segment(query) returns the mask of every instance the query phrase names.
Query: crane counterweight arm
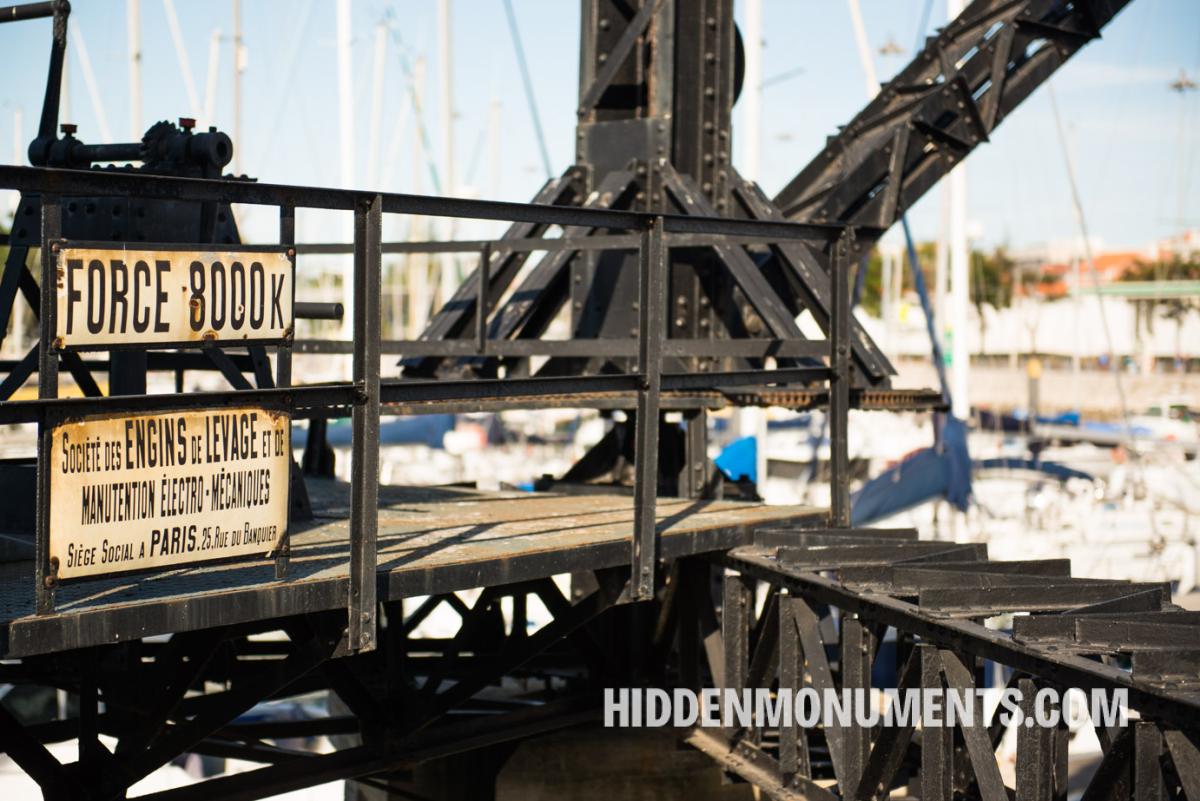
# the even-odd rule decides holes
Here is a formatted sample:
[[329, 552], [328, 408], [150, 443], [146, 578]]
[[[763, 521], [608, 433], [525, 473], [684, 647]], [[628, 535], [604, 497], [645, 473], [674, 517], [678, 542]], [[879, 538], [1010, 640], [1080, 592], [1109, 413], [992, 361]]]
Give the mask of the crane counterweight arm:
[[1130, 0], [976, 0], [935, 37], [928, 38], [924, 50], [887, 85], [774, 199], [789, 220], [805, 222], [843, 222], [875, 228], [880, 236], [901, 214], [989, 136], [994, 128], [1017, 106], [1106, 25]]

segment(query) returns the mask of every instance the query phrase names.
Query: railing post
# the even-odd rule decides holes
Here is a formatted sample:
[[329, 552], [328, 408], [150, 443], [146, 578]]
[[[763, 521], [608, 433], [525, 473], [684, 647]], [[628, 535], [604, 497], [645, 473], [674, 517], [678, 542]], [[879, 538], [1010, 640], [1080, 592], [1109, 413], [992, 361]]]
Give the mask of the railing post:
[[1017, 685], [1020, 695], [1020, 710], [1024, 720], [1033, 720], [1035, 725], [1017, 727], [1015, 791], [1014, 798], [1018, 801], [1053, 801], [1054, 795], [1053, 745], [1052, 730], [1036, 724], [1036, 696], [1042, 685], [1034, 679], [1021, 678]]
[[[779, 621], [778, 670], [780, 695], [793, 700], [804, 686], [803, 658], [795, 612], [798, 599], [792, 596], [787, 588], [780, 588], [778, 596]], [[779, 732], [779, 753], [781, 780], [794, 786], [796, 777], [811, 778], [811, 763], [806, 731], [790, 716], [781, 716]]]
[[[931, 725], [923, 727], [921, 744], [919, 789], [921, 801], [950, 801], [954, 795], [955, 732], [953, 728], [945, 725]], [[941, 662], [937, 646], [926, 642], [916, 645], [920, 666], [921, 688], [923, 692], [945, 693], [945, 685], [942, 679]]]
[[376, 567], [377, 563], [381, 323], [380, 319], [382, 196], [376, 195], [355, 207], [354, 242], [353, 379], [360, 396], [352, 411], [352, 464], [350, 530], [351, 543], [348, 638], [351, 651], [372, 651], [376, 645], [377, 585]]
[[[726, 569], [723, 576], [723, 588], [721, 628], [724, 662], [725, 691], [741, 696], [747, 688], [750, 663], [750, 640], [753, 615], [755, 582], [752, 578]], [[734, 726], [726, 730], [727, 736], [732, 740], [738, 735], [738, 728]], [[752, 732], [747, 732], [747, 740], [753, 740]]]
[[[841, 655], [842, 690], [860, 691], [869, 696], [872, 669], [876, 647], [875, 637], [869, 627], [858, 617], [843, 612], [841, 619], [840, 645]], [[859, 725], [859, 721], [853, 721], [853, 725], [845, 730], [843, 750], [843, 774], [839, 778], [840, 785], [851, 790], [859, 786], [871, 748], [871, 727]]]
[[[1165, 801], [1168, 797], [1162, 766], [1164, 746], [1163, 732], [1155, 721], [1140, 719], [1133, 723], [1134, 746], [1133, 765], [1134, 801]], [[1060, 772], [1065, 774], [1066, 754], [1051, 746], [1050, 751], [1054, 766], [1050, 797], [1055, 801], [1060, 797], [1066, 798], [1066, 782], [1057, 782]], [[1061, 764], [1063, 771], [1057, 770]]]
[[707, 443], [707, 409], [701, 408], [685, 414], [686, 427], [684, 452], [686, 464], [680, 475], [680, 496], [692, 498], [703, 498], [709, 495]]
[[[62, 228], [61, 200], [57, 195], [43, 194], [41, 198], [41, 232], [42, 238], [41, 271], [38, 399], [54, 399], [58, 398], [59, 356], [56, 341], [57, 290], [56, 269], [58, 242]], [[50, 470], [54, 416], [44, 414], [38, 424], [37, 492], [35, 559], [35, 577], [36, 613], [41, 614], [52, 613], [55, 604], [56, 566], [50, 563]]]
[[635, 451], [634, 524], [631, 585], [635, 599], [644, 600], [653, 598], [658, 544], [656, 525], [656, 505], [658, 470], [658, 438], [662, 340], [664, 336], [663, 316], [665, 301], [664, 291], [666, 264], [661, 217], [653, 217], [642, 232], [639, 247], [639, 323], [638, 327], [640, 387], [637, 395]]
[[828, 411], [830, 424], [831, 500], [831, 527], [848, 528], [851, 522], [849, 489], [848, 422], [850, 379], [850, 322], [851, 314], [848, 279], [849, 248], [852, 235], [849, 229], [835, 242], [830, 274], [831, 290], [831, 320], [829, 329], [830, 359], [831, 370]]
[[490, 241], [484, 244], [480, 253], [480, 267], [477, 274], [479, 281], [477, 291], [475, 324], [476, 346], [477, 354], [486, 355], [487, 333], [487, 324], [489, 308], [490, 288], [490, 264], [492, 252], [492, 245]]
[[[295, 235], [295, 206], [285, 205], [279, 207], [279, 244], [288, 246], [293, 268], [292, 283], [292, 308], [295, 308], [296, 266]], [[292, 339], [289, 339], [277, 347], [276, 356], [276, 386], [283, 389], [292, 385]], [[291, 511], [295, 496], [289, 491], [289, 500], [287, 526], [275, 558], [275, 575], [278, 580], [286, 577], [289, 565], [290, 547]], [[304, 480], [294, 468], [291, 439], [290, 421], [286, 445], [289, 482]], [[292, 338], [294, 339], [296, 322], [293, 316]]]

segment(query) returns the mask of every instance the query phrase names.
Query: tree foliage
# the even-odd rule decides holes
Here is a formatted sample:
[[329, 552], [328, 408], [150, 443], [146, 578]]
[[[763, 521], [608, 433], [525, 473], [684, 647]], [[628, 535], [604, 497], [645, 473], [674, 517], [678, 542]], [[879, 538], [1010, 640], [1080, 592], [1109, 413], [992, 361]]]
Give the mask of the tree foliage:
[[[1150, 261], [1138, 261], [1120, 277], [1118, 281], [1200, 281], [1200, 258], [1185, 259], [1179, 256], [1175, 256], [1169, 259]], [[1137, 299], [1138, 317], [1148, 330], [1152, 328], [1154, 317], [1159, 316], [1180, 323], [1189, 312], [1200, 310], [1200, 296], [1184, 296], [1147, 299]]]
[[[1017, 275], [1014, 262], [1003, 245], [989, 252], [981, 250], [972, 251], [970, 260], [972, 301], [980, 308], [987, 303], [999, 309], [1011, 305], [1017, 286], [1031, 288], [1036, 279], [1033, 275]], [[880, 314], [882, 291], [882, 256], [876, 247], [870, 254], [860, 303], [869, 312], [876, 315]], [[922, 242], [917, 245], [917, 252], [928, 292], [935, 293], [936, 252], [937, 248], [935, 242]], [[915, 291], [908, 259], [906, 252], [902, 259], [902, 292]]]

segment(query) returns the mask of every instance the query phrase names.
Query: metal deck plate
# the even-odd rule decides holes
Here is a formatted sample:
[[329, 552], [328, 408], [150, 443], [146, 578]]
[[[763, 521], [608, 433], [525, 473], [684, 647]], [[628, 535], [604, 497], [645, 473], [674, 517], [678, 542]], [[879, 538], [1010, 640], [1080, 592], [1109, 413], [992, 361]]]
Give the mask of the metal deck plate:
[[[54, 615], [34, 616], [33, 562], [0, 564], [0, 654], [9, 658], [335, 608], [347, 604], [349, 485], [340, 482], [308, 480], [315, 520], [295, 526], [288, 578], [275, 580], [273, 559], [242, 561], [60, 585]], [[630, 563], [634, 499], [618, 495], [565, 495], [475, 491], [465, 489], [380, 487], [378, 597], [384, 600], [497, 584]], [[759, 503], [662, 498], [657, 505], [662, 557], [670, 558], [734, 547], [746, 543], [753, 527], [784, 522], [824, 524], [827, 510], [806, 506], [769, 506]]]

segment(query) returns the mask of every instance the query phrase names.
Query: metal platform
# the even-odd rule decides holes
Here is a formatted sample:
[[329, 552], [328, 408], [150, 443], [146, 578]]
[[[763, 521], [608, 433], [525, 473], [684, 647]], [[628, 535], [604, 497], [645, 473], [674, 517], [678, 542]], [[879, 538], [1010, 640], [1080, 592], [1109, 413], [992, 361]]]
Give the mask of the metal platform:
[[[709, 669], [728, 688], [778, 687], [828, 690], [872, 687], [875, 668], [891, 668], [897, 690], [971, 691], [988, 686], [985, 663], [1000, 669], [1008, 690], [1019, 689], [1023, 712], [1031, 713], [1036, 692], [1043, 688], [1123, 691], [1139, 718], [1113, 728], [1092, 722], [1103, 754], [1080, 797], [1085, 800], [1200, 798], [1200, 741], [1194, 728], [1200, 704], [1195, 644], [1200, 636], [1200, 617], [1171, 603], [1169, 584], [1072, 578], [1068, 559], [989, 562], [986, 544], [919, 541], [915, 530], [857, 529], [814, 531], [778, 529], [760, 532], [752, 545], [733, 549], [715, 560], [722, 570], [721, 649], [710, 658]], [[901, 784], [919, 798], [1060, 799], [1068, 797], [1069, 726], [1016, 726], [1015, 788], [1005, 786], [995, 755], [1009, 725], [999, 713], [985, 719], [978, 699], [974, 723], [942, 728], [781, 725], [777, 730], [693, 728], [685, 740], [776, 799], [882, 799]], [[894, 646], [884, 658], [882, 646], [887, 632], [894, 631]], [[766, 599], [759, 614], [750, 599], [761, 598], [765, 583]], [[709, 575], [702, 570], [697, 579], [702, 588]]]
[[[0, 625], [3, 629], [2, 657], [13, 658], [139, 639], [148, 636], [238, 624], [345, 607], [349, 572], [350, 485], [338, 481], [310, 479], [307, 483], [315, 519], [294, 525], [288, 579], [276, 580], [274, 559], [210, 564], [169, 571], [61, 585], [54, 614], [37, 616], [28, 588], [33, 580], [33, 561], [0, 566]], [[531, 580], [569, 572], [629, 565], [634, 513], [633, 497], [616, 495], [564, 495], [380, 486], [377, 592], [381, 601]], [[809, 506], [769, 506], [759, 503], [661, 498], [656, 505], [662, 559], [669, 559], [727, 549], [747, 543], [754, 528], [770, 524], [822, 524], [828, 511]]]

